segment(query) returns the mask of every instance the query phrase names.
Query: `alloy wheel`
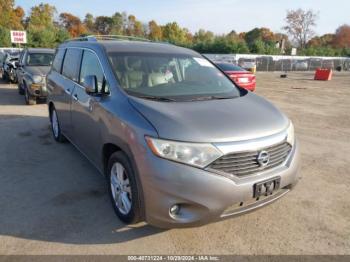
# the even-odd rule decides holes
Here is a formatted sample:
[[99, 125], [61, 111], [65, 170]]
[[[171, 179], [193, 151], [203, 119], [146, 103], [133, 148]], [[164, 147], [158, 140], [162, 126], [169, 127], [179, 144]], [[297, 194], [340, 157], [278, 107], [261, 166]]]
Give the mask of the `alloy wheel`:
[[113, 196], [114, 202], [117, 208], [121, 214], [126, 215], [129, 213], [132, 207], [132, 195], [130, 183], [127, 173], [124, 167], [121, 163], [117, 162], [113, 164], [111, 171], [110, 183], [112, 195]]

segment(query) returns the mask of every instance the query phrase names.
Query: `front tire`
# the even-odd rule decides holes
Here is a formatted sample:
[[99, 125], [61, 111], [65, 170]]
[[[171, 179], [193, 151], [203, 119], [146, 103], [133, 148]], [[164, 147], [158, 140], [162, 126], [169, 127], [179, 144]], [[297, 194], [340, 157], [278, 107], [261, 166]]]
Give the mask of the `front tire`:
[[67, 141], [66, 137], [63, 135], [61, 131], [59, 122], [56, 110], [54, 109], [56, 108], [52, 108], [51, 113], [50, 111], [50, 116], [51, 128], [53, 136], [56, 141], [60, 143], [63, 143]]
[[108, 189], [111, 201], [115, 212], [119, 219], [128, 224], [133, 224], [139, 222], [141, 219], [140, 200], [140, 196], [136, 181], [135, 174], [131, 166], [127, 157], [124, 153], [119, 151], [112, 154], [108, 162], [108, 166], [107, 170], [108, 174]]
[[18, 92], [20, 95], [24, 95], [23, 84], [18, 83]]
[[28, 90], [28, 88], [25, 88], [24, 93], [25, 91], [25, 101], [27, 105], [36, 105], [36, 101], [37, 102], [35, 97], [31, 96]]

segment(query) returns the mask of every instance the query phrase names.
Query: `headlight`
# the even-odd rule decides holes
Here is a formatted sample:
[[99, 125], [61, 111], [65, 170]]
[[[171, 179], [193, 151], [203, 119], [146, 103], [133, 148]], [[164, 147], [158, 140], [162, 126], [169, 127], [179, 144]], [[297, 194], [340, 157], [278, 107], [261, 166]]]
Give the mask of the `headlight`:
[[292, 146], [294, 146], [295, 141], [294, 128], [292, 121], [290, 121], [290, 124], [287, 131], [287, 142]]
[[204, 168], [212, 162], [224, 154], [211, 144], [193, 143], [178, 142], [147, 137], [146, 138], [147, 144], [155, 155], [163, 158], [178, 162], [183, 163], [194, 166]]
[[38, 83], [42, 82], [43, 78], [42, 76], [38, 75], [34, 75], [33, 77], [33, 81], [34, 83]]

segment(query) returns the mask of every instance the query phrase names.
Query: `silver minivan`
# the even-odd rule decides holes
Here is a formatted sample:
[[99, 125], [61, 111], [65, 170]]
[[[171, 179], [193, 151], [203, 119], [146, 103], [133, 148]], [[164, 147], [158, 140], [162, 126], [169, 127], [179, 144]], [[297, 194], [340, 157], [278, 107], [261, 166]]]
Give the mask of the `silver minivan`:
[[164, 43], [158, 43], [129, 38], [89, 37], [68, 41], [58, 47], [51, 70], [47, 76], [48, 106], [53, 136], [56, 141], [61, 142], [68, 140], [79, 149], [106, 178], [113, 207], [118, 217], [127, 224], [145, 221], [154, 226], [166, 228], [192, 226], [197, 226], [247, 212], [270, 203], [282, 197], [294, 187], [299, 177], [299, 150], [292, 122], [272, 104], [263, 98], [236, 86], [222, 71], [201, 55], [191, 50]]

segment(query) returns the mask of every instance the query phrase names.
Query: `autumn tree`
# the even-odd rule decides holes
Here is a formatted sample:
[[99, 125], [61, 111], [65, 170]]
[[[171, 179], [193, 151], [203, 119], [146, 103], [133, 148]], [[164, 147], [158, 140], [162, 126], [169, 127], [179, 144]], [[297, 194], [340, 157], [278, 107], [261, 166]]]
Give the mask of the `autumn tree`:
[[301, 9], [295, 10], [288, 10], [285, 20], [286, 24], [283, 28], [294, 40], [300, 48], [305, 48], [308, 41], [313, 37], [315, 33], [314, 33], [313, 29], [316, 25], [316, 21], [318, 18], [318, 14], [311, 10], [306, 11]]
[[59, 16], [60, 25], [62, 25], [69, 33], [71, 37], [76, 37], [86, 33], [87, 31], [86, 27], [84, 25], [79, 18], [69, 13], [61, 13]]
[[333, 44], [335, 36], [334, 34], [327, 34], [320, 36], [316, 36], [309, 40], [307, 44], [308, 47], [331, 47]]
[[162, 28], [153, 20], [148, 23], [148, 31], [149, 29], [148, 35], [149, 39], [156, 41], [161, 41], [163, 36], [162, 35]]
[[168, 23], [164, 26], [162, 28], [163, 35], [163, 39], [171, 43], [177, 44], [180, 45], [187, 46], [191, 37], [188, 30], [180, 27], [176, 22], [171, 22], [173, 23]]
[[130, 36], [144, 36], [144, 31], [143, 24], [139, 21], [138, 21], [134, 15], [129, 15], [128, 17], [126, 29], [126, 34]]
[[347, 24], [340, 26], [336, 31], [333, 41], [333, 45], [338, 48], [350, 48], [350, 25], [345, 25]]
[[18, 30], [23, 29], [23, 26], [22, 21], [24, 17], [24, 10], [20, 7], [14, 7], [14, 0], [1, 0], [0, 3], [0, 12], [1, 16], [0, 23], [0, 27], [6, 28], [7, 29]]

